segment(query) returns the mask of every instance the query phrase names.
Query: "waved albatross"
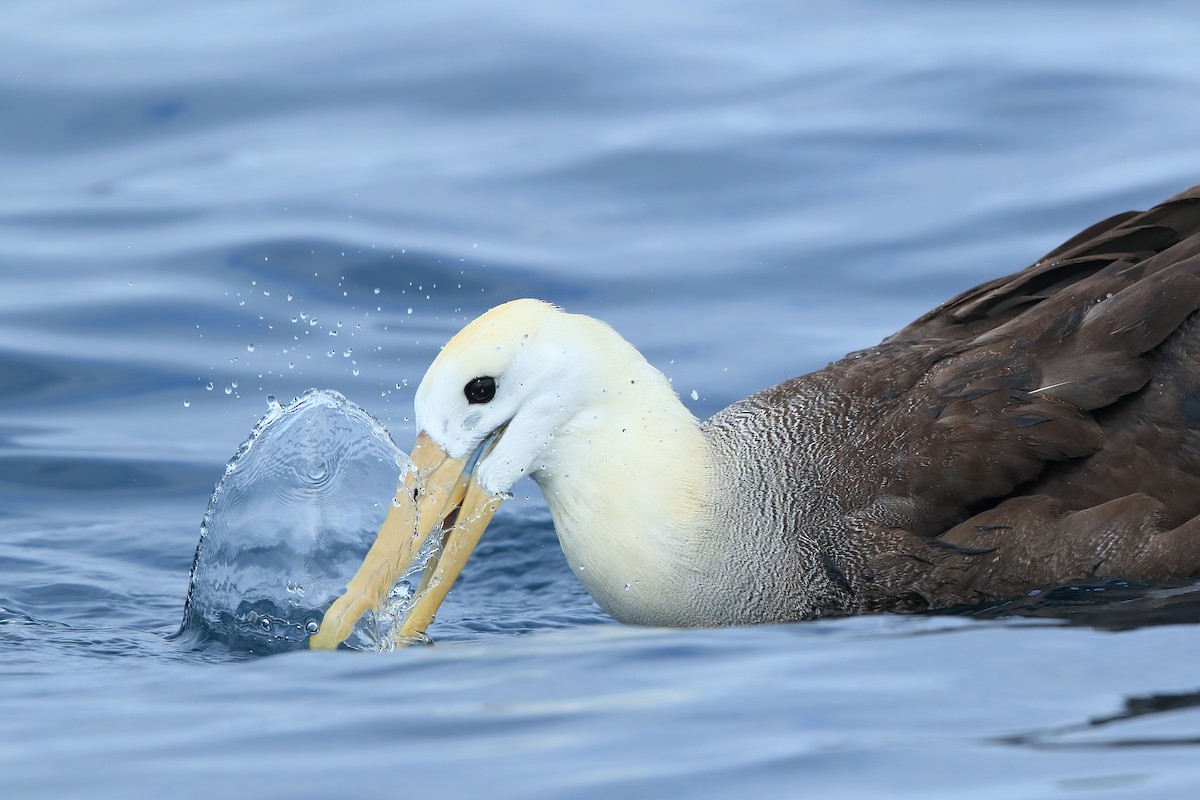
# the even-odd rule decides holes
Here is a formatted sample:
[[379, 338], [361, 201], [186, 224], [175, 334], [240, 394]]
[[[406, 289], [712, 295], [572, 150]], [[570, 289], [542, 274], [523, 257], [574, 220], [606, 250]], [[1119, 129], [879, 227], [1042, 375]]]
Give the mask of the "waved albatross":
[[980, 285], [937, 307], [880, 344], [740, 401], [698, 424], [664, 377], [608, 325], [535, 300], [515, 300], [488, 311], [451, 339], [431, 365], [417, 390], [415, 464], [362, 567], [326, 615], [310, 646], [328, 649], [343, 641], [364, 611], [379, 605], [414, 554], [440, 526], [447, 531], [440, 552], [430, 564], [396, 638], [421, 638], [504, 495], [526, 474], [541, 487], [569, 565], [599, 605], [619, 621], [662, 626], [716, 626], [881, 611], [911, 611], [978, 603], [1094, 576], [1159, 581], [1200, 575], [1200, 244], [1200, 185], [1144, 213], [1128, 212], [1093, 225], [1023, 271]]

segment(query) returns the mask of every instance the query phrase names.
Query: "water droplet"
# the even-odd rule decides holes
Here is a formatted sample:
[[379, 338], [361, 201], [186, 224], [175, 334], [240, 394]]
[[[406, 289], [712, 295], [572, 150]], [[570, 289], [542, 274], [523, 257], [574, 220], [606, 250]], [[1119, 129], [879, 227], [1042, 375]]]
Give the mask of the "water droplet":
[[413, 313], [413, 309], [410, 307], [408, 308], [407, 309], [407, 314], [410, 315]]
[[227, 395], [231, 395], [233, 392], [233, 388], [231, 387], [225, 387], [224, 392]]
[[373, 293], [377, 295], [380, 294], [380, 288], [375, 288]]
[[699, 395], [697, 389], [691, 389], [690, 396], [693, 401], [699, 400]]
[[254, 352], [255, 348], [254, 344], [250, 342], [247, 346], [247, 352], [251, 353]]
[[190, 400], [184, 400], [182, 405], [186, 408], [190, 407]]
[[214, 389], [214, 385], [211, 381], [207, 383], [206, 388], [207, 391], [211, 391]]
[[306, 623], [305, 628], [306, 632], [310, 635], [316, 634], [319, 630], [319, 625], [315, 620], [311, 620]]

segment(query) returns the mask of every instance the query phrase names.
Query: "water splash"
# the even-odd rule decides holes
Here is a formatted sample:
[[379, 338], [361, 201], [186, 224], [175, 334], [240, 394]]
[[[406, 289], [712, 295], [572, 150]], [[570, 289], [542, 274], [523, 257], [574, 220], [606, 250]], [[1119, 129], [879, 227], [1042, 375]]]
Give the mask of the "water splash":
[[[199, 640], [220, 640], [238, 649], [267, 652], [302, 648], [319, 626], [324, 613], [360, 565], [396, 495], [396, 486], [412, 463], [379, 422], [337, 392], [312, 389], [285, 406], [269, 397], [268, 409], [226, 467], [225, 474], [216, 487], [202, 523], [180, 635]], [[367, 614], [346, 643], [352, 648], [377, 650], [391, 647], [389, 631], [411, 600], [411, 585], [402, 580], [379, 615]]]

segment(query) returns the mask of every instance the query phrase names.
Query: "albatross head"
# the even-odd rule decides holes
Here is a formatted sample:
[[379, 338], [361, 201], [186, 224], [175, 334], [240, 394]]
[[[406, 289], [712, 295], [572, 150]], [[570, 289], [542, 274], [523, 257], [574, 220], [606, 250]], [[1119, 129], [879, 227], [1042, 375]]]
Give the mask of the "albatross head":
[[586, 317], [570, 315], [547, 303], [528, 299], [509, 302], [490, 310], [464, 328], [445, 347], [430, 366], [416, 393], [415, 407], [419, 449], [435, 446], [450, 458], [473, 464], [472, 477], [485, 495], [501, 495], [509, 491], [519, 478], [538, 470], [538, 457], [554, 437], [554, 432], [589, 402], [588, 393], [595, 381], [596, 338], [608, 327]]
[[[628, 476], [629, 461], [617, 447], [603, 445], [617, 429], [635, 435], [636, 429], [665, 424], [695, 428], [695, 421], [677, 400], [663, 376], [607, 325], [585, 316], [573, 315], [538, 300], [518, 300], [496, 307], [469, 324], [448, 343], [428, 369], [416, 393], [415, 407], [418, 435], [412, 454], [415, 469], [406, 476], [396, 500], [361, 568], [325, 616], [320, 630], [309, 642], [314, 649], [332, 648], [345, 639], [365, 610], [378, 607], [431, 536], [443, 530], [441, 546], [430, 561], [403, 622], [394, 635], [401, 640], [421, 637], [505, 495], [522, 476], [532, 476], [547, 497], [565, 551], [569, 549], [567, 531], [579, 530], [581, 518], [620, 516], [620, 508], [605, 506], [606, 483]], [[571, 467], [583, 461], [592, 469], [572, 472]], [[630, 551], [626, 560], [639, 560], [642, 554]], [[619, 507], [631, 507], [627, 497]]]

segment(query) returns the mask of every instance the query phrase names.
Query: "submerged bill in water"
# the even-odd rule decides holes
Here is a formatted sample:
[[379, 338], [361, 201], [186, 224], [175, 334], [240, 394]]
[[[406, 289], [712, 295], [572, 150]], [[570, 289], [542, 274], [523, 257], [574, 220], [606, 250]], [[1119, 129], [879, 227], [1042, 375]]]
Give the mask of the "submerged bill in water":
[[[392, 513], [415, 517], [412, 497], [396, 489], [412, 471], [412, 462], [371, 415], [334, 391], [311, 390], [287, 405], [270, 402], [270, 408], [235, 454], [215, 489], [202, 524], [179, 638], [222, 641], [238, 649], [265, 652], [302, 648], [321, 628], [326, 609], [342, 594], [375, 541], [383, 519]], [[410, 582], [434, 553], [440, 538], [432, 535], [424, 548], [418, 548], [372, 605], [351, 622], [344, 644], [357, 649], [379, 650], [394, 647], [394, 629], [407, 612], [415, 590]]]

